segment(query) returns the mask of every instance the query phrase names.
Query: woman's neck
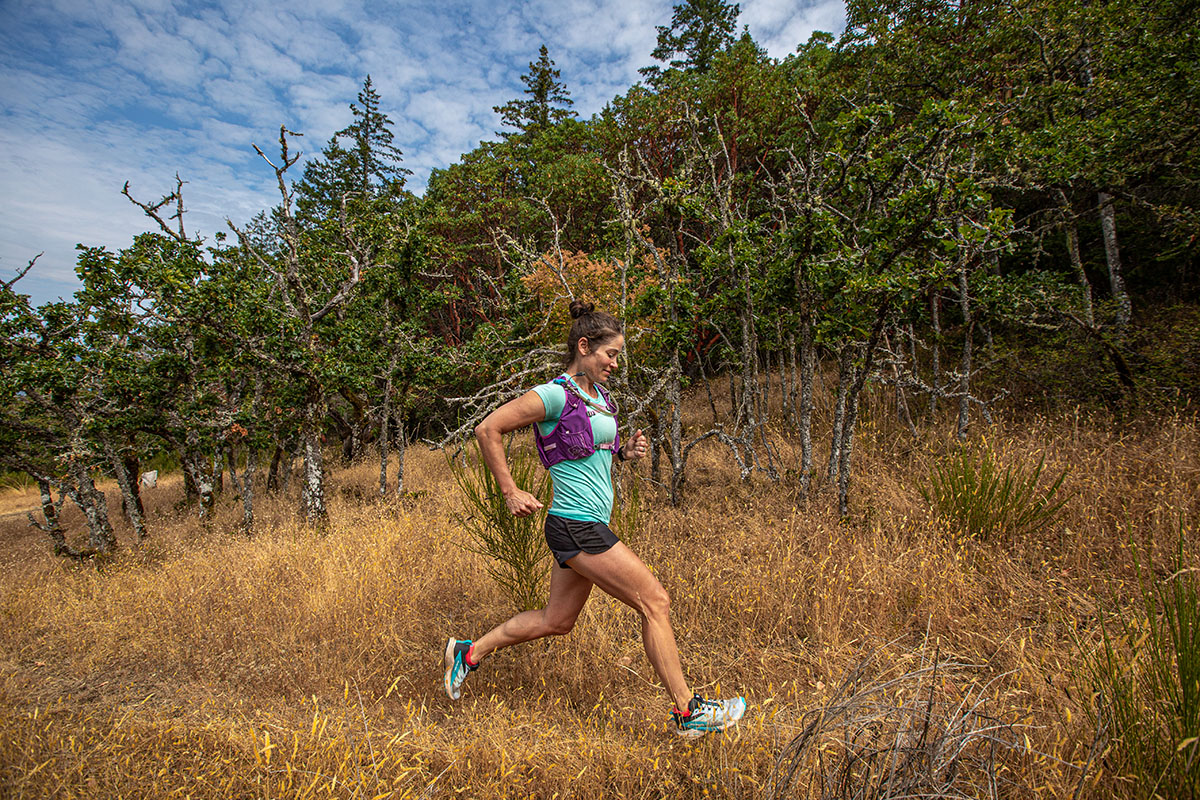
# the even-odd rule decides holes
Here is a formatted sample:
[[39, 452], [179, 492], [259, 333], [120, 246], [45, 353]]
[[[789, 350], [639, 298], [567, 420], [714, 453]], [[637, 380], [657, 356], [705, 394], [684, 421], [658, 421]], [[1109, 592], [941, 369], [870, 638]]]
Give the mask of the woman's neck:
[[572, 365], [567, 368], [565, 374], [575, 382], [577, 386], [589, 395], [595, 397], [598, 393], [594, 384], [587, 374], [581, 370], [576, 365]]

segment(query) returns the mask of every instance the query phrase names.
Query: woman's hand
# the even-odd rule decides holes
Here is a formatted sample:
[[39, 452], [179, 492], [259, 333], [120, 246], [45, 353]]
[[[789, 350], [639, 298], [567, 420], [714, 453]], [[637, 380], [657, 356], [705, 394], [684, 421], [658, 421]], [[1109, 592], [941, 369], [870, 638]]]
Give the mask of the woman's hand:
[[624, 459], [628, 461], [638, 460], [644, 456], [648, 449], [648, 440], [640, 428], [630, 437], [630, 441], [621, 447], [624, 452]]
[[521, 517], [529, 516], [542, 508], [543, 504], [533, 495], [525, 491], [518, 488], [505, 495], [505, 501], [509, 510], [514, 516]]

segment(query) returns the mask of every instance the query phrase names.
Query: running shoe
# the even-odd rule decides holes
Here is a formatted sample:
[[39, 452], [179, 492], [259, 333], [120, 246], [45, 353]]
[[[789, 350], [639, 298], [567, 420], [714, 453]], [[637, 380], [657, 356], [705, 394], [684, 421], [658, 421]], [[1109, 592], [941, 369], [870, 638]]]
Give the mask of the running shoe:
[[725, 700], [712, 700], [695, 695], [689, 702], [686, 714], [673, 708], [671, 715], [676, 724], [678, 734], [691, 738], [700, 737], [707, 733], [723, 730], [737, 723], [744, 715], [746, 708], [746, 701], [741, 697]]
[[447, 694], [452, 700], [458, 700], [461, 696], [461, 687], [470, 671], [477, 669], [479, 665], [470, 665], [465, 658], [472, 644], [472, 640], [458, 640], [450, 638], [446, 647], [444, 659], [445, 670], [444, 677], [444, 687]]

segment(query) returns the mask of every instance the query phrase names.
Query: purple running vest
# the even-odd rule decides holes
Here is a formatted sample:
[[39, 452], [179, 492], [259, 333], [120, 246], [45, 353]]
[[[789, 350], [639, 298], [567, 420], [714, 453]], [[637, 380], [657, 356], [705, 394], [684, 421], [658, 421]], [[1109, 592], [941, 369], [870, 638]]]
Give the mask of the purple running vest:
[[[543, 436], [536, 423], [534, 427], [535, 439], [541, 463], [547, 468], [566, 460], [578, 460], [588, 457], [598, 449], [607, 449], [617, 453], [620, 446], [619, 430], [611, 444], [596, 445], [594, 439], [585, 401], [570, 388], [564, 378], [558, 377], [551, 382], [564, 388], [566, 402], [558, 423], [550, 434]], [[615, 413], [618, 407], [601, 385], [595, 384], [608, 409]]]

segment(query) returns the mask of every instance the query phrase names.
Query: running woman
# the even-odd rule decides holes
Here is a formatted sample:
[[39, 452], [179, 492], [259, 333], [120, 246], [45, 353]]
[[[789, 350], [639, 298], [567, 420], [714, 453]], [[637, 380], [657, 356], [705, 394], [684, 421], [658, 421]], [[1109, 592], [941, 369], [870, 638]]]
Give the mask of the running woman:
[[593, 304], [574, 301], [569, 308], [573, 321], [567, 341], [565, 374], [497, 408], [475, 430], [482, 456], [502, 490], [510, 513], [526, 517], [543, 507], [536, 497], [516, 486], [505, 459], [502, 435], [534, 424], [539, 454], [551, 475], [554, 497], [545, 522], [546, 541], [558, 565], [552, 571], [548, 603], [544, 609], [519, 613], [474, 641], [451, 638], [445, 648], [444, 688], [452, 700], [459, 699], [465, 678], [491, 653], [503, 647], [571, 631], [594, 585], [631, 607], [641, 615], [643, 644], [649, 661], [675, 703], [671, 716], [680, 735], [695, 737], [731, 726], [745, 714], [745, 699], [713, 700], [692, 693], [683, 673], [669, 615], [669, 597], [659, 581], [608, 526], [613, 499], [611, 464], [614, 453], [620, 461], [637, 461], [645, 455], [649, 443], [639, 429], [623, 445], [618, 435], [617, 408], [603, 386], [616, 368], [624, 345], [623, 324], [609, 313], [596, 311]]

